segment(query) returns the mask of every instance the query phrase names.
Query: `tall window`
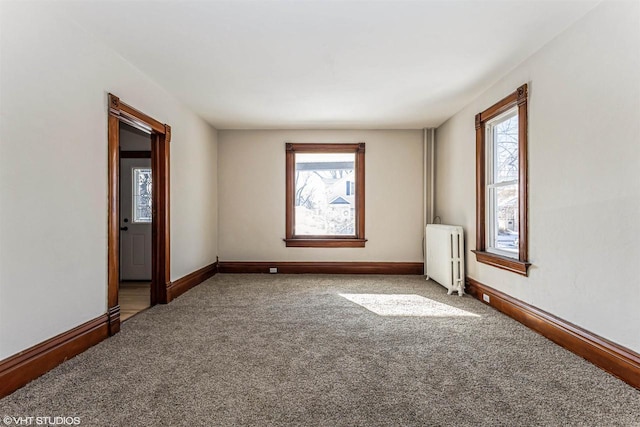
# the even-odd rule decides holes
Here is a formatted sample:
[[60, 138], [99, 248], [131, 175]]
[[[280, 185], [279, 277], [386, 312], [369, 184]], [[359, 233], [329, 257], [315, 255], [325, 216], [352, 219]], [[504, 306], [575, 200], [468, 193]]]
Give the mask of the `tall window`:
[[489, 217], [486, 222], [487, 230], [487, 251], [518, 259], [519, 230], [518, 189], [519, 174], [518, 155], [519, 148], [518, 127], [518, 109], [514, 108], [486, 123], [486, 152], [487, 156], [486, 191], [485, 196]]
[[286, 245], [292, 247], [364, 247], [366, 240], [364, 236], [364, 160], [365, 144], [295, 144], [287, 143], [286, 148]]
[[476, 116], [476, 191], [477, 233], [475, 254], [479, 262], [525, 275], [528, 271], [527, 210], [527, 84]]

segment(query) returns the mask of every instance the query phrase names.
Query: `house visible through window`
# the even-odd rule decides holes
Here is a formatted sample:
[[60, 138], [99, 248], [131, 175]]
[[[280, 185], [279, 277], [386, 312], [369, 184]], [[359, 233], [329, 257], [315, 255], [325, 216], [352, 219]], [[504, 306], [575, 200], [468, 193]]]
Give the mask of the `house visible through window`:
[[346, 184], [346, 195], [354, 195], [355, 193], [355, 182], [353, 181], [347, 181]]
[[476, 259], [480, 262], [525, 275], [528, 271], [527, 209], [527, 99], [528, 93], [526, 84], [505, 98], [476, 116], [476, 178], [477, 182], [476, 221]]
[[355, 201], [351, 193], [350, 180], [354, 180], [355, 162], [355, 153], [301, 153], [296, 155], [295, 172], [295, 231], [297, 235], [314, 235], [355, 236]]
[[364, 143], [360, 144], [287, 144], [287, 195], [286, 242], [287, 246], [340, 247], [364, 247]]

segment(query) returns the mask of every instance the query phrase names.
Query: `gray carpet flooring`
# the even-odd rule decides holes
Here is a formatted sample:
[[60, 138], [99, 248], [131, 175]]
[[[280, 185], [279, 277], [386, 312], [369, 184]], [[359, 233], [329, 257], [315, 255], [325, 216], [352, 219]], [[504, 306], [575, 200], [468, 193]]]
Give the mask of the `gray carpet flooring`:
[[156, 306], [127, 321], [120, 332], [0, 401], [0, 416], [78, 416], [83, 426], [222, 426], [243, 425], [266, 426], [286, 425], [331, 426], [425, 425], [434, 426], [640, 426], [640, 392], [471, 297], [447, 296], [445, 288], [416, 276], [217, 275], [166, 306]]

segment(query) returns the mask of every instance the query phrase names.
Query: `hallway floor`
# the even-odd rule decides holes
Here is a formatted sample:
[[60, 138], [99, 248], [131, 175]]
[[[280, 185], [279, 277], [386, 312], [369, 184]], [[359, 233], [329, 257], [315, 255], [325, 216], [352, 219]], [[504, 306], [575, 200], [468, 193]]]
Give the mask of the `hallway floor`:
[[144, 310], [150, 307], [150, 282], [130, 281], [120, 282], [119, 293], [120, 315], [121, 321], [124, 321]]

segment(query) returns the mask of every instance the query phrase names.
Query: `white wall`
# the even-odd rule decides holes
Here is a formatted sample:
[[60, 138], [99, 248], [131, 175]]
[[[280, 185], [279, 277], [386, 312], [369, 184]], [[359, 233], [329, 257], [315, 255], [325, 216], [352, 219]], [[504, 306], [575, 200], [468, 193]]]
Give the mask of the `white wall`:
[[444, 222], [463, 225], [467, 233], [467, 250], [475, 249], [475, 138], [474, 115], [493, 104], [525, 82], [529, 83], [529, 168], [530, 210], [529, 249], [532, 265], [528, 279], [476, 262], [474, 253], [467, 253], [468, 276], [640, 353], [640, 282], [637, 269], [640, 258], [640, 34], [640, 2], [604, 2], [514, 70], [437, 130], [436, 179], [436, 212]]
[[54, 5], [1, 2], [0, 87], [1, 95], [0, 146], [0, 360], [105, 313], [107, 285], [107, 92], [113, 92], [123, 101], [172, 126], [171, 159], [171, 278], [175, 279], [213, 262], [217, 254], [217, 214], [216, 131], [141, 73], [72, 22], [58, 15]]
[[[315, 131], [301, 130], [279, 131], [219, 131], [219, 252], [221, 261], [375, 261], [422, 262], [422, 134], [421, 130], [393, 131]], [[365, 248], [286, 248], [283, 239], [285, 235], [285, 142], [306, 143], [344, 143], [365, 142], [365, 236], [368, 240]]]

